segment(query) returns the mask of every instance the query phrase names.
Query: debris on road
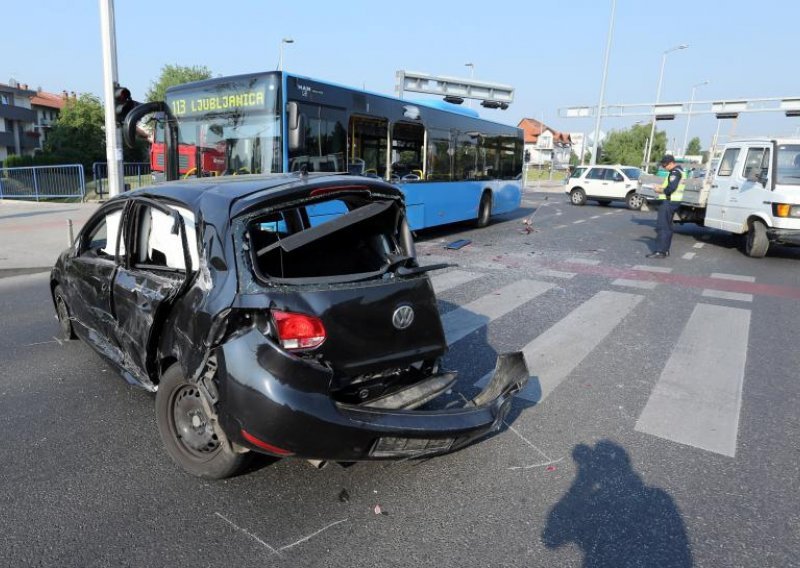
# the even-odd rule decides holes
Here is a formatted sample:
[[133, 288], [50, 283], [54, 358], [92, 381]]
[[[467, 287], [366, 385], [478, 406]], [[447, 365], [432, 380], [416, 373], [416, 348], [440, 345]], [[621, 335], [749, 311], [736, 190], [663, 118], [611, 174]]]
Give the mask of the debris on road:
[[349, 492], [344, 488], [343, 488], [339, 494], [338, 497], [339, 501], [343, 503], [349, 502], [350, 498]]
[[471, 239], [459, 239], [446, 245], [444, 248], [450, 250], [458, 250], [472, 243]]

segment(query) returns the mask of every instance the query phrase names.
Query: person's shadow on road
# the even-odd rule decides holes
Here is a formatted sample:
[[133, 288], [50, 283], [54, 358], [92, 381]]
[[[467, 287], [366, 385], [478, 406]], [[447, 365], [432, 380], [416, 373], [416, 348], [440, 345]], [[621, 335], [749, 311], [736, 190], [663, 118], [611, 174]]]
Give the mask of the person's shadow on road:
[[607, 440], [602, 440], [593, 448], [582, 443], [574, 448], [572, 454], [578, 468], [576, 479], [566, 495], [552, 508], [541, 536], [547, 548], [558, 548], [570, 543], [576, 543], [584, 554], [584, 567], [623, 567], [627, 566], [648, 567], [688, 567], [693, 565], [691, 550], [682, 518], [672, 498], [662, 489], [646, 486], [638, 474], [631, 468], [629, 456], [622, 446]]

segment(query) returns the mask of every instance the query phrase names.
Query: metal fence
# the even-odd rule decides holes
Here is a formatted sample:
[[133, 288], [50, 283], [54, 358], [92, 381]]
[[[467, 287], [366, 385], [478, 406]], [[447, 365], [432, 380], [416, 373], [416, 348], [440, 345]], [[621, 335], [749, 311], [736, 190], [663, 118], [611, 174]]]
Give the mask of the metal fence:
[[79, 163], [72, 165], [62, 165], [0, 168], [0, 199], [15, 199], [34, 200], [60, 198], [85, 198], [86, 186], [83, 168]]
[[[124, 162], [123, 165], [124, 190], [126, 191], [140, 187], [152, 185], [151, 169], [149, 163]], [[108, 194], [108, 166], [107, 162], [94, 162], [92, 168], [93, 178], [95, 187], [94, 188], [98, 198], [102, 198], [104, 194]]]

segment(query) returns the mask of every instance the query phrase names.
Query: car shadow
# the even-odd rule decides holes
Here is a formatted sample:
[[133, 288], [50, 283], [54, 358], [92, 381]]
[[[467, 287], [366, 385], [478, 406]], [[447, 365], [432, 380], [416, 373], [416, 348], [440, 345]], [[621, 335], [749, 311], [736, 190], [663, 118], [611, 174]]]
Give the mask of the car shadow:
[[564, 496], [550, 509], [541, 538], [546, 547], [555, 549], [574, 544], [584, 553], [583, 567], [629, 566], [688, 567], [693, 565], [693, 557], [685, 526], [679, 510], [671, 496], [661, 488], [646, 485], [640, 475], [632, 468], [630, 457], [623, 447], [609, 440], [601, 440], [593, 447], [582, 443], [573, 448], [572, 457], [577, 468], [577, 473], [572, 485]]

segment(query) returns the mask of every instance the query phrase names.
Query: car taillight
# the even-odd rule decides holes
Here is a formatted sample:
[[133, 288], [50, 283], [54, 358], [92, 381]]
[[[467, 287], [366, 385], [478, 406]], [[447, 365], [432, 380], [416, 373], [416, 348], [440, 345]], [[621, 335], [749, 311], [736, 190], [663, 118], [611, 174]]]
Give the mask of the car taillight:
[[271, 310], [276, 326], [276, 331], [282, 347], [288, 350], [307, 349], [312, 349], [321, 345], [326, 340], [326, 332], [320, 319], [308, 315], [277, 310]]

